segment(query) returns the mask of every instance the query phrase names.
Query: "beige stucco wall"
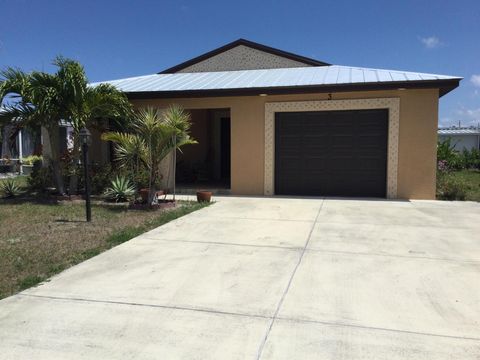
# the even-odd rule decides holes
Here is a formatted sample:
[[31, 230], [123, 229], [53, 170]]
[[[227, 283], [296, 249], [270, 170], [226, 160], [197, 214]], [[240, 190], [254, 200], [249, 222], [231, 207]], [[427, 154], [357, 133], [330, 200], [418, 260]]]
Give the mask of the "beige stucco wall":
[[398, 198], [425, 199], [435, 199], [436, 175], [436, 154], [438, 119], [438, 90], [418, 90], [416, 91], [403, 91], [400, 106], [400, 126], [399, 149], [398, 180]]
[[[438, 114], [438, 90], [434, 89], [428, 90], [406, 90], [333, 93], [332, 99], [352, 99], [394, 97], [400, 98], [400, 116], [398, 156], [398, 177], [397, 182], [398, 198], [431, 199], [435, 197], [436, 137]], [[246, 195], [262, 195], [264, 191], [264, 156], [265, 106], [265, 102], [320, 100], [326, 100], [329, 94], [304, 94], [298, 95], [254, 96], [205, 98], [140, 100], [133, 101], [137, 107], [149, 106], [162, 108], [172, 103], [178, 104], [187, 109], [231, 108], [231, 129], [232, 133], [231, 142], [231, 185], [232, 193]]]

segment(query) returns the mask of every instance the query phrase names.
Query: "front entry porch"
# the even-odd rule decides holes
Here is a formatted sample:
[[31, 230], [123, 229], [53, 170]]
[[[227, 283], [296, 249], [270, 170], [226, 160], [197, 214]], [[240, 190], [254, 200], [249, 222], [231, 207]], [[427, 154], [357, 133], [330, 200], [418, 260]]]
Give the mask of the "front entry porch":
[[177, 153], [176, 166], [176, 187], [177, 193], [189, 194], [194, 192], [199, 189], [210, 189], [217, 194], [229, 194], [231, 182], [231, 142], [230, 109], [195, 109], [190, 111], [192, 124], [191, 130], [191, 134], [194, 139], [198, 141], [198, 144], [186, 146], [181, 151]]

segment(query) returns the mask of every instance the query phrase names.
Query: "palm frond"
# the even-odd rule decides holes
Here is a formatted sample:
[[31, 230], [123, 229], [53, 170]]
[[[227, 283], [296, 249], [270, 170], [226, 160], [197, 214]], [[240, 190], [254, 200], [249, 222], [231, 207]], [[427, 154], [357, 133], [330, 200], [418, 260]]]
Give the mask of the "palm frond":
[[23, 94], [28, 93], [29, 83], [30, 79], [29, 75], [19, 69], [10, 67], [0, 71], [0, 103], [7, 97], [17, 100], [23, 96]]
[[35, 108], [30, 104], [18, 103], [13, 105], [4, 105], [0, 113], [0, 124], [12, 124], [20, 128], [27, 127], [34, 127], [37, 121]]
[[147, 153], [145, 141], [139, 136], [135, 134], [114, 132], [103, 133], [101, 138], [105, 141], [112, 141], [115, 145], [115, 152], [116, 160], [119, 162], [120, 166], [126, 166], [132, 168], [134, 168], [139, 161], [144, 165], [147, 158]]

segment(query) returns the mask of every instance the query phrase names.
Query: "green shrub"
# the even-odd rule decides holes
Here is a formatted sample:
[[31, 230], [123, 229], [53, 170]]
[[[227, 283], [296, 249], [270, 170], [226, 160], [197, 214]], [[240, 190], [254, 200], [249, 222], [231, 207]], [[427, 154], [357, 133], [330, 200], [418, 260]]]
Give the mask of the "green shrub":
[[12, 198], [17, 196], [21, 194], [21, 188], [13, 178], [9, 179], [7, 179], [0, 182], [0, 191], [3, 195], [4, 197], [8, 198]]
[[454, 148], [454, 144], [451, 143], [451, 138], [446, 138], [445, 140], [441, 141], [439, 140], [437, 144], [437, 160], [440, 161], [446, 161], [449, 165], [453, 163], [457, 160], [458, 156], [458, 151]]
[[125, 171], [126, 175], [127, 176], [134, 182], [138, 189], [144, 188], [148, 188], [149, 186], [149, 175], [148, 171], [142, 168], [141, 168], [134, 172], [129, 171]]
[[[149, 184], [149, 174], [147, 170], [141, 168], [134, 172], [124, 167], [118, 167], [118, 164], [114, 163], [112, 165], [108, 164], [100, 166], [96, 165], [92, 166], [91, 173], [91, 188], [93, 194], [102, 194], [111, 184], [113, 178], [120, 177], [128, 178], [136, 189], [148, 188]], [[158, 190], [160, 187], [161, 176], [159, 176], [155, 185]], [[79, 180], [79, 186], [83, 187], [83, 176], [81, 176]]]
[[[127, 177], [134, 184], [137, 189], [148, 188], [149, 186], [149, 173], [146, 169], [140, 168], [136, 171], [127, 170], [125, 167], [122, 167], [114, 173], [118, 174], [116, 175]], [[158, 189], [160, 188], [162, 176], [158, 175], [154, 184], [154, 186]]]
[[462, 168], [467, 169], [478, 169], [480, 166], [480, 152], [478, 149], [472, 148], [471, 150], [463, 149], [464, 150], [459, 155]]
[[437, 198], [443, 200], [465, 200], [468, 186], [463, 180], [459, 179], [452, 174], [445, 173], [447, 174], [439, 174], [437, 178]]
[[446, 165], [447, 170], [451, 170], [472, 169], [480, 167], [480, 151], [474, 148], [470, 150], [464, 148], [461, 152], [455, 149], [451, 142], [451, 138], [448, 138], [443, 141], [439, 141], [437, 147], [437, 159], [439, 164]]
[[51, 167], [47, 166], [48, 167], [42, 167], [34, 168], [31, 174], [27, 179], [27, 183], [30, 190], [40, 192], [46, 192], [47, 188], [54, 187], [53, 174]]
[[[115, 173], [110, 164], [106, 164], [101, 166], [92, 166], [91, 183], [91, 190], [93, 194], [102, 194], [110, 185], [112, 181], [111, 179], [115, 177]], [[82, 181], [83, 184], [83, 178]]]
[[451, 138], [447, 138], [443, 141], [439, 141], [437, 145], [437, 160], [438, 164], [444, 164], [444, 168], [442, 170], [458, 170], [464, 168], [464, 164], [463, 160], [458, 151], [454, 148], [454, 144], [451, 143]]
[[111, 182], [111, 187], [107, 188], [104, 194], [107, 200], [118, 202], [126, 202], [133, 198], [135, 194], [135, 189], [130, 180], [125, 177], [116, 177], [116, 179]]

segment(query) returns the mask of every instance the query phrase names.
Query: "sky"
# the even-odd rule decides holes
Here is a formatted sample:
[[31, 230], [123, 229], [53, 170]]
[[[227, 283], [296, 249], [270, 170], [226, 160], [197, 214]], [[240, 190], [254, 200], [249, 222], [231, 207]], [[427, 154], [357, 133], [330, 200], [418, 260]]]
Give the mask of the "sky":
[[379, 1], [361, 0], [302, 1], [250, 0], [221, 1], [79, 0], [0, 0], [0, 69], [11, 66], [27, 71], [35, 70], [54, 71], [51, 61], [57, 54], [78, 60], [84, 65], [90, 81], [110, 80], [158, 72], [239, 38], [243, 38], [287, 51], [324, 61], [332, 64], [453, 75], [463, 77], [460, 87], [440, 99], [439, 122], [441, 126], [456, 125], [468, 126], [480, 124], [480, 0], [425, 0]]

